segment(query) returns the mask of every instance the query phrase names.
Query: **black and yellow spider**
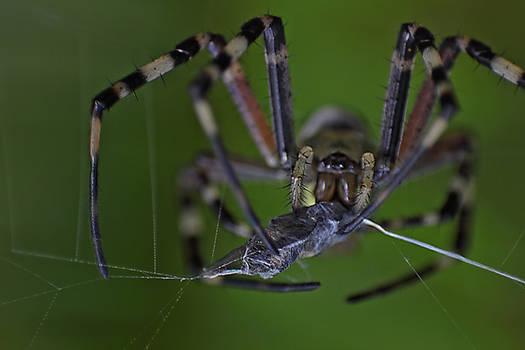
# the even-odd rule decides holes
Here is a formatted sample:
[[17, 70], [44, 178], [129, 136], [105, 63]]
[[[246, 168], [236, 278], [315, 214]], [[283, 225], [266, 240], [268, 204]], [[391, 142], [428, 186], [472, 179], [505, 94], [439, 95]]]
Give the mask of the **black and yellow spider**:
[[[371, 215], [403, 181], [418, 174], [450, 164], [458, 164], [458, 170], [444, 203], [438, 211], [406, 218], [384, 221], [383, 225], [393, 228], [421, 225], [435, 225], [459, 216], [453, 251], [463, 253], [468, 245], [470, 210], [473, 193], [471, 179], [473, 164], [472, 142], [467, 134], [441, 136], [459, 108], [448, 73], [461, 50], [497, 74], [520, 87], [525, 89], [525, 74], [522, 69], [493, 53], [489, 47], [476, 40], [462, 36], [446, 37], [438, 52], [431, 31], [415, 23], [405, 23], [401, 27], [392, 59], [383, 114], [379, 146], [374, 156], [365, 129], [356, 117], [333, 107], [322, 108], [311, 117], [300, 134], [299, 147], [296, 143], [287, 52], [283, 24], [279, 17], [264, 15], [246, 22], [238, 35], [227, 43], [220, 35], [208, 33], [198, 34], [178, 44], [174, 50], [135, 71], [94, 97], [92, 105], [90, 147], [91, 170], [90, 185], [91, 232], [100, 273], [106, 278], [110, 278], [103, 253], [98, 221], [97, 182], [98, 159], [102, 112], [140, 87], [188, 61], [204, 48], [208, 48], [214, 57], [189, 87], [198, 119], [214, 150], [214, 156], [201, 156], [194, 165], [186, 169], [180, 177], [183, 209], [181, 213], [181, 231], [185, 238], [188, 262], [193, 273], [202, 278], [211, 278], [227, 284], [269, 291], [295, 291], [316, 289], [320, 283], [276, 283], [259, 280], [246, 280], [231, 276], [235, 274], [258, 275], [264, 278], [272, 277], [286, 269], [298, 259], [314, 256], [358, 231], [363, 230], [362, 221]], [[251, 239], [211, 266], [204, 268], [198, 250], [199, 216], [193, 205], [193, 193], [199, 189], [204, 200], [216, 211], [220, 210], [220, 200], [214, 184], [221, 181], [229, 183], [250, 226], [238, 223], [226, 208], [222, 209], [221, 222], [228, 230]], [[221, 78], [226, 85], [265, 161], [265, 166], [230, 158], [223, 144], [207, 95], [214, 83]], [[240, 180], [260, 179], [279, 180], [284, 178], [290, 179], [292, 211], [271, 220], [268, 226], [263, 228], [241, 185]], [[273, 129], [270, 127], [247, 82], [238, 59], [262, 33], [264, 41]], [[417, 51], [421, 53], [428, 75], [405, 127], [405, 115], [412, 69]], [[378, 287], [349, 297], [348, 301], [356, 301], [385, 292], [418, 279], [417, 274], [410, 274]], [[449, 260], [438, 260], [418, 270], [419, 277], [438, 271]], [[304, 206], [305, 187], [312, 183], [315, 204]], [[435, 101], [439, 104], [439, 113], [429, 122]]]

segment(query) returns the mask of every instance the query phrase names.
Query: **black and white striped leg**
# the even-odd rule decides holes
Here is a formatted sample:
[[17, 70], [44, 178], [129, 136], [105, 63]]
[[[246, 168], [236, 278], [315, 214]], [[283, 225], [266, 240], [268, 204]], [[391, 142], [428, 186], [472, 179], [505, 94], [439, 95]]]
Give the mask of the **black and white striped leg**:
[[[247, 224], [238, 222], [221, 200], [218, 184], [226, 182], [221, 166], [214, 156], [200, 155], [193, 165], [184, 169], [180, 172], [178, 184], [180, 199], [180, 212], [181, 232], [190, 234], [195, 230], [191, 227], [198, 227], [201, 231], [200, 222], [202, 222], [195, 204], [193, 200], [193, 194], [198, 192], [203, 200], [211, 210], [216, 217], [220, 217], [220, 224], [229, 231], [245, 238], [251, 237], [251, 229]], [[236, 159], [230, 159], [231, 164], [241, 180], [250, 181], [276, 181], [288, 179], [288, 175], [285, 170], [267, 167], [253, 162], [243, 161]]]
[[216, 183], [210, 181], [205, 171], [196, 167], [188, 167], [182, 171], [179, 180], [180, 206], [180, 217], [181, 229], [183, 236], [187, 232], [191, 233], [193, 231], [192, 227], [198, 227], [201, 231], [200, 223], [202, 219], [198, 212], [198, 208], [192, 199], [192, 193], [198, 192], [201, 198], [206, 204], [214, 215], [220, 220], [220, 224], [229, 231], [242, 237], [247, 238], [251, 237], [251, 228], [246, 224], [238, 222], [233, 216], [226, 206], [223, 205], [218, 187]]
[[[241, 67], [235, 60], [244, 52], [228, 54], [216, 49], [216, 63], [225, 66], [221, 76], [231, 94], [264, 158], [270, 167], [275, 167], [278, 162], [281, 167], [292, 169], [297, 151], [295, 140], [292, 99], [288, 61], [288, 55], [283, 24], [279, 17], [269, 16], [260, 16], [249, 21], [243, 25], [241, 33], [237, 37], [245, 38], [249, 44], [263, 34], [272, 120], [273, 134], [269, 129], [266, 119], [244, 76]], [[237, 45], [233, 39], [230, 45], [234, 52]], [[238, 39], [240, 43], [242, 47], [242, 39]]]
[[[445, 257], [439, 259], [426, 265], [421, 268], [417, 269], [417, 274], [412, 271], [403, 276], [402, 277], [379, 286], [369, 290], [351, 295], [346, 299], [348, 302], [355, 303], [363, 301], [372, 297], [383, 295], [388, 293], [396, 289], [418, 281], [418, 280], [438, 272], [443, 268], [448, 266], [452, 261]], [[459, 218], [454, 241], [453, 251], [463, 256], [468, 248], [469, 239], [471, 230], [470, 231], [472, 213], [470, 201], [465, 203], [459, 211]]]
[[[488, 68], [501, 77], [522, 88], [525, 88], [525, 71], [520, 67], [512, 63], [506, 59], [494, 53], [491, 48], [477, 40], [462, 36], [453, 36], [445, 39], [440, 46], [440, 54], [446, 69], [450, 71], [460, 51], [466, 52], [469, 56]], [[398, 157], [402, 158], [411, 152], [415, 145], [431, 114], [436, 99], [432, 80], [429, 76], [425, 81], [421, 89], [403, 134], [402, 142]]]
[[363, 219], [371, 216], [390, 195], [407, 177], [421, 156], [423, 154], [434, 145], [447, 127], [450, 120], [457, 111], [458, 107], [452, 85], [448, 78], [446, 69], [437, 50], [434, 45], [434, 39], [429, 30], [416, 24], [406, 24], [402, 26], [402, 32], [406, 28], [413, 39], [417, 48], [421, 52], [427, 71], [428, 75], [432, 78], [437, 97], [440, 105], [440, 111], [426, 132], [405, 160], [388, 173], [384, 180], [385, 184], [378, 193], [371, 201], [369, 205], [356, 217], [348, 216], [348, 224], [345, 231], [350, 232], [356, 229], [361, 223]]
[[399, 148], [404, 122], [407, 105], [411, 75], [415, 59], [417, 44], [416, 40], [410, 32], [410, 24], [406, 23], [401, 26], [392, 58], [382, 118], [379, 149], [377, 153], [378, 159], [376, 178], [383, 177], [393, 166], [396, 160]]
[[[453, 251], [464, 256], [469, 244], [473, 197], [474, 194], [472, 176], [473, 166], [473, 159], [469, 142], [466, 140], [464, 153], [465, 157], [459, 164], [458, 172], [451, 184], [446, 200], [439, 210], [431, 213], [401, 219], [385, 220], [379, 224], [390, 229], [419, 226], [436, 225], [450, 220], [456, 216], [459, 216], [455, 238], [453, 244]], [[443, 257], [426, 265], [399, 278], [386, 283], [374, 288], [352, 295], [347, 298], [348, 302], [356, 303], [372, 297], [382, 295], [404, 286], [408, 285], [437, 272], [453, 261], [445, 257]], [[455, 144], [456, 140], [451, 139], [450, 142], [443, 142], [441, 150], [435, 150], [442, 153], [440, 158], [456, 157], [456, 148], [446, 148]], [[447, 153], [453, 153], [450, 157]]]
[[454, 36], [445, 39], [444, 43], [451, 46], [456, 45], [464, 52], [481, 64], [487, 67], [498, 75], [512, 83], [522, 88], [525, 88], [525, 73], [524, 69], [514, 64], [503, 57], [498, 55], [492, 51], [490, 47], [479, 41], [465, 36]]
[[473, 155], [474, 149], [474, 142], [470, 136], [462, 132], [452, 132], [454, 133], [449, 133], [444, 137], [440, 138], [432, 147], [425, 152], [409, 174], [408, 179], [412, 180], [422, 176], [436, 171], [446, 166], [459, 164]]
[[[422, 154], [434, 144], [447, 127], [450, 120], [457, 111], [458, 107], [452, 87], [447, 75], [447, 70], [439, 54], [435, 48], [433, 36], [427, 29], [416, 24], [408, 24], [409, 31], [416, 41], [417, 46], [423, 57], [424, 62], [433, 85], [435, 93], [441, 108], [440, 112], [428, 129], [417, 141], [411, 152], [406, 155], [399, 167], [387, 175], [383, 182], [387, 184], [382, 189], [378, 196], [372, 200], [368, 207], [357, 217], [349, 219], [348, 231], [354, 230], [361, 222], [365, 218], [371, 215], [406, 178]], [[445, 45], [451, 46], [456, 45], [479, 62], [506, 79], [520, 87], [525, 87], [524, 73], [523, 69], [513, 64], [500, 56], [494, 54], [489, 47], [476, 40], [463, 37], [452, 37], [447, 39]], [[452, 61], [456, 55], [452, 54]]]
[[102, 114], [120, 100], [126, 97], [142, 86], [162, 76], [178, 66], [187, 62], [200, 51], [219, 37], [209, 33], [202, 33], [192, 37], [178, 44], [174, 50], [137, 69], [137, 70], [117, 82], [94, 97], [91, 109], [90, 152], [90, 220], [91, 234], [95, 251], [97, 264], [101, 273], [104, 278], [108, 279], [109, 276], [103, 252], [98, 217], [98, 179], [99, 149], [101, 133]]
[[[281, 23], [279, 18], [267, 15], [263, 15], [249, 21], [243, 25], [239, 34], [235, 36], [193, 82], [190, 86], [190, 92], [198, 119], [212, 146], [217, 157], [223, 168], [224, 174], [228, 181], [241, 208], [255, 232], [268, 249], [277, 254], [277, 249], [265, 232], [248, 200], [236, 174], [228, 158], [226, 150], [221, 139], [211, 107], [207, 99], [207, 95], [212, 86], [231, 66], [246, 50], [250, 44], [254, 41], [265, 31], [265, 36], [275, 33], [274, 22]], [[276, 137], [278, 145], [280, 137]], [[278, 129], [274, 124], [274, 130]], [[283, 34], [281, 39], [285, 39]]]
[[[400, 161], [412, 152], [418, 141], [432, 114], [436, 100], [436, 91], [434, 87], [434, 82], [431, 76], [427, 76], [420, 89], [415, 103], [404, 129], [398, 156]], [[452, 68], [455, 61], [460, 51], [457, 45], [451, 45], [446, 41], [440, 45], [439, 52], [444, 66], [448, 73]]]
[[297, 147], [295, 141], [295, 137], [292, 100], [291, 83], [288, 62], [288, 54], [285, 37], [284, 27], [281, 19], [277, 17], [272, 17], [273, 19], [269, 26], [264, 30], [264, 44], [268, 78], [268, 83], [270, 95], [270, 103], [272, 114], [272, 119], [277, 149], [278, 157], [282, 166], [292, 170], [295, 161], [295, 156], [297, 152]]
[[[277, 155], [276, 143], [273, 132], [268, 123], [267, 119], [258, 102], [250, 86], [239, 62], [233, 61], [227, 69], [222, 73], [222, 79], [239, 111], [250, 134], [266, 163], [269, 167], [273, 168], [279, 166], [279, 161]], [[210, 51], [214, 57], [217, 57], [228, 43], [224, 42], [209, 46]]]
[[429, 213], [416, 215], [404, 218], [388, 219], [380, 221], [379, 225], [392, 229], [396, 229], [421, 226], [439, 225], [452, 219], [456, 216], [466, 200], [471, 199], [472, 187], [473, 146], [470, 138], [464, 135], [458, 135], [440, 139], [434, 146], [426, 152], [416, 167], [414, 176], [432, 171], [452, 163], [459, 164], [458, 171], [450, 186], [447, 197], [440, 209]]

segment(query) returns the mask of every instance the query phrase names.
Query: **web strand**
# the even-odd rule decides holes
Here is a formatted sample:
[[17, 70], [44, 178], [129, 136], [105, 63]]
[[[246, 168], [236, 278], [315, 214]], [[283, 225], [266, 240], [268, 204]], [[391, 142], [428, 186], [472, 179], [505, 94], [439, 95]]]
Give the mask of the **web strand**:
[[518, 245], [525, 233], [525, 229], [524, 229], [516, 240], [512, 247], [511, 248], [508, 253], [503, 260], [500, 266], [503, 267], [506, 263], [510, 257], [513, 253], [515, 249]]
[[153, 243], [153, 271], [157, 273], [157, 253], [158, 227], [157, 190], [157, 166], [155, 148], [154, 142], [156, 134], [155, 125], [155, 113], [153, 101], [153, 93], [148, 89], [148, 98], [145, 99], [146, 111], [146, 122], [148, 151], [148, 155], [150, 174], [151, 198], [152, 221]]
[[453, 325], [456, 329], [461, 335], [471, 346], [474, 350], [476, 348], [470, 339], [460, 327], [456, 320], [452, 316], [449, 312], [440, 301], [430, 287], [424, 280], [402, 251], [394, 241], [391, 241], [393, 245], [413, 272], [430, 295]]
[[380, 232], [388, 236], [413, 244], [427, 249], [438, 253], [459, 261], [475, 266], [481, 269], [486, 270], [499, 275], [515, 281], [525, 285], [525, 280], [512, 275], [501, 271], [489, 266], [485, 265], [473, 260], [467, 258], [459, 254], [441, 249], [431, 245], [411, 238], [405, 237], [389, 231], [385, 230], [384, 228], [372, 221], [364, 218], [363, 223], [376, 229]]
[[58, 296], [59, 292], [56, 292], [52, 299], [51, 300], [38, 326], [33, 335], [29, 344], [27, 348], [32, 348], [33, 344], [34, 345], [35, 341], [39, 334], [41, 329], [48, 317], [51, 310], [55, 304], [55, 302]]

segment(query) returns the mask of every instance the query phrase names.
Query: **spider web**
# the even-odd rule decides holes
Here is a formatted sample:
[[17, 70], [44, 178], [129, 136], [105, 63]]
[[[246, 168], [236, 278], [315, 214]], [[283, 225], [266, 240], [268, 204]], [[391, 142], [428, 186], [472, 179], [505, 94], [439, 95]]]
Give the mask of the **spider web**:
[[[74, 256], [63, 256], [41, 251], [32, 251], [24, 249], [17, 242], [18, 237], [22, 235], [17, 232], [16, 221], [11, 209], [12, 192], [14, 187], [11, 182], [6, 142], [6, 134], [2, 135], [3, 169], [5, 183], [8, 230], [10, 234], [10, 256], [0, 256], [0, 261], [15, 270], [15, 275], [26, 275], [42, 284], [47, 285], [48, 289], [44, 289], [40, 286], [35, 288], [33, 292], [13, 298], [8, 298], [0, 302], [0, 308], [5, 310], [28, 301], [47, 300], [41, 302], [47, 305], [31, 335], [27, 338], [29, 342], [25, 344], [24, 348], [38, 348], [41, 335], [46, 331], [46, 324], [56, 309], [55, 305], [68, 291], [103, 282], [101, 277], [81, 280], [71, 283], [56, 282], [51, 278], [45, 277], [53, 272], [37, 272], [38, 268], [25, 266], [17, 260], [27, 260], [23, 257], [68, 263], [75, 265], [85, 265], [93, 267], [97, 266], [93, 261], [80, 259], [81, 235], [85, 210], [82, 198], [84, 194], [82, 183], [79, 191], [77, 232], [74, 252]], [[156, 231], [155, 184], [155, 175], [154, 150], [150, 150], [151, 161], [150, 165], [152, 206], [153, 270], [148, 270], [130, 266], [122, 266], [110, 265], [111, 269], [129, 273], [122, 275], [111, 275], [112, 279], [131, 280], [135, 279], [156, 280], [186, 280], [183, 277], [165, 273], [157, 272]], [[139, 333], [130, 335], [130, 340], [125, 348], [129, 348], [138, 343], [138, 339], [142, 336], [146, 341], [144, 348], [150, 348], [172, 312], [182, 298], [184, 289], [189, 282], [181, 284], [167, 304], [158, 311], [158, 315], [150, 320]], [[79, 173], [79, 183], [85, 181], [85, 174]], [[146, 115], [151, 118], [153, 112], [148, 108]], [[77, 274], [77, 270], [73, 267], [70, 271]], [[153, 133], [149, 133], [148, 138], [152, 138]], [[147, 327], [151, 328], [150, 332], [145, 331]], [[153, 124], [147, 123], [150, 128]], [[10, 286], [12, 281], [7, 281]]]

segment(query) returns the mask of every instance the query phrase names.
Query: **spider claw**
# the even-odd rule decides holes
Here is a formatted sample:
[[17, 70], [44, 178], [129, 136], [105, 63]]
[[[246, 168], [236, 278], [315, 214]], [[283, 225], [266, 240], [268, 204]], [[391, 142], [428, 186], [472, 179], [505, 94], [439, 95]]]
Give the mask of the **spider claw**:
[[[95, 250], [96, 263], [100, 272], [104, 279], [109, 280], [109, 273], [107, 267], [106, 259], [105, 259], [102, 247], [102, 243], [99, 230], [96, 227], [92, 232], [92, 238]], [[98, 226], [98, 222], [94, 225]]]
[[105, 264], [105, 262], [98, 262], [98, 264], [99, 270], [101, 274], [105, 280], [109, 280], [109, 273]]

